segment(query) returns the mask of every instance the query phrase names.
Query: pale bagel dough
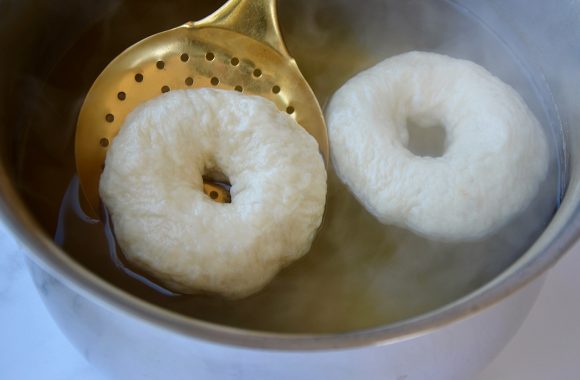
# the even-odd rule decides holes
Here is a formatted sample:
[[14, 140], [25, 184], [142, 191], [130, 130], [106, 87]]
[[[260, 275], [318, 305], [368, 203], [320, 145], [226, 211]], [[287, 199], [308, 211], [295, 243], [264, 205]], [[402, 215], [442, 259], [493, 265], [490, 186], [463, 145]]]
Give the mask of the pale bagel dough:
[[[326, 189], [326, 170], [316, 141], [288, 115], [280, 111], [267, 99], [214, 89], [172, 91], [140, 105], [128, 116], [107, 154], [105, 168], [100, 181], [100, 194], [112, 217], [117, 240], [125, 256], [134, 264], [148, 272], [170, 289], [183, 293], [211, 292], [234, 298], [246, 296], [261, 289], [283, 267], [306, 253], [321, 222], [325, 205]], [[230, 179], [232, 201], [228, 204], [217, 203], [202, 192], [202, 177], [205, 173], [222, 173]]]
[[[352, 78], [333, 95], [326, 112], [333, 163], [338, 174], [369, 211], [383, 223], [405, 227], [425, 236], [442, 240], [468, 240], [480, 238], [496, 230], [529, 204], [547, 173], [549, 154], [546, 137], [538, 121], [515, 90], [475, 63], [432, 53], [410, 52], [386, 60]], [[445, 153], [440, 157], [422, 157], [414, 155], [406, 148], [409, 137], [406, 126], [409, 119], [421, 127], [443, 126], [446, 132]]]

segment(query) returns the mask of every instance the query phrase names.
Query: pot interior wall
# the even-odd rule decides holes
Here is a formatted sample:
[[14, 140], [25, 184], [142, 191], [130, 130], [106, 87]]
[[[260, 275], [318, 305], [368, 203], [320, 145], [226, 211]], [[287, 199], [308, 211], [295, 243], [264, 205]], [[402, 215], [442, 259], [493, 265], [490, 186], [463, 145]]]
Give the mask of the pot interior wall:
[[[520, 258], [546, 225], [559, 205], [568, 184], [573, 198], [566, 207], [577, 208], [578, 190], [575, 147], [578, 141], [579, 108], [573, 104], [575, 89], [580, 88], [579, 53], [571, 49], [580, 39], [580, 32], [567, 8], [580, 8], [564, 1], [536, 2], [533, 8], [523, 0], [504, 2], [396, 0], [355, 2], [344, 0], [279, 0], [280, 25], [289, 48], [324, 107], [331, 93], [353, 74], [387, 57], [410, 50], [428, 50], [477, 61], [519, 91], [545, 128], [553, 150], [550, 176], [536, 202], [539, 206], [533, 213], [520, 216], [516, 222], [518, 233], [501, 232], [494, 236], [494, 244], [478, 248], [484, 261], [484, 251], [496, 251], [493, 262], [480, 261], [482, 270], [464, 278], [461, 289], [445, 277], [453, 273], [442, 270], [449, 265], [458, 272], [474, 257], [456, 255], [452, 265], [443, 260], [427, 261], [424, 266], [441, 266], [441, 277], [431, 281], [448, 290], [445, 297], [438, 298], [382, 321], [372, 319], [342, 327], [325, 325], [327, 332], [391, 322], [429, 311], [463, 296], [485, 284]], [[74, 175], [73, 141], [76, 118], [85, 93], [101, 70], [122, 50], [148, 35], [203, 17], [218, 7], [222, 1], [157, 1], [109, 0], [97, 2], [40, 0], [32, 2], [0, 2], [0, 46], [5, 53], [0, 74], [0, 147], [4, 166], [11, 174], [18, 190], [31, 213], [49, 236], [59, 236], [57, 226], [62, 199]], [[75, 257], [81, 262], [116, 284], [125, 283], [125, 273], [112, 271], [112, 265], [90, 255], [108, 250], [104, 239], [89, 249], [81, 247], [87, 242], [80, 237], [64, 248], [87, 253]], [[228, 324], [237, 323], [206, 314], [203, 309], [226, 315], [229, 309], [218, 302], [202, 301], [193, 316]], [[123, 287], [157, 304], [160, 296], [138, 283]], [[247, 328], [284, 329], [275, 321], [269, 326], [254, 326], [250, 318], [240, 325]], [[414, 250], [430, 249], [431, 244], [408, 236]], [[376, 265], [381, 260], [369, 255], [367, 266]], [[187, 313], [178, 301], [171, 309]], [[361, 232], [360, 241], [374, 242]], [[457, 250], [476, 250], [467, 244]], [[89, 226], [75, 232], [80, 234], [94, 227]], [[331, 185], [341, 186], [332, 175]], [[255, 306], [250, 302], [245, 308], [251, 311]], [[364, 223], [370, 217], [359, 214]], [[414, 272], [420, 283], [422, 273]], [[320, 330], [321, 326], [311, 326], [311, 330]], [[394, 235], [406, 233], [395, 229]], [[305, 332], [289, 328], [288, 332]]]

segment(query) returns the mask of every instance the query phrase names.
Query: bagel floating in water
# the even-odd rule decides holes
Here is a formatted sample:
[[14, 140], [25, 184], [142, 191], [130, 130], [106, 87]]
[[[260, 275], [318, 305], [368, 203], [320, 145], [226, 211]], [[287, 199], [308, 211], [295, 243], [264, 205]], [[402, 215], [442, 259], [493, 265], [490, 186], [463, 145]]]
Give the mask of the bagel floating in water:
[[[129, 115], [107, 154], [105, 168], [100, 180], [100, 195], [111, 215], [117, 240], [127, 259], [159, 280], [161, 284], [181, 293], [211, 292], [234, 298], [244, 297], [261, 289], [283, 267], [306, 253], [322, 220], [326, 194], [326, 169], [316, 141], [288, 115], [277, 110], [274, 104], [263, 98], [214, 89], [199, 89], [169, 92], [139, 106]], [[224, 175], [231, 184], [231, 203], [217, 203], [204, 193], [202, 177], [207, 174]]]
[[[327, 108], [326, 113], [333, 163], [338, 174], [365, 207], [383, 223], [405, 227], [427, 237], [443, 240], [468, 240], [481, 238], [495, 231], [530, 203], [547, 173], [549, 152], [545, 135], [540, 124], [515, 90], [475, 63], [432, 53], [412, 52], [390, 58], [353, 77], [334, 94]], [[443, 126], [446, 132], [445, 150], [441, 157], [423, 157], [415, 155], [406, 148], [410, 137], [406, 125], [410, 122], [424, 128]]]

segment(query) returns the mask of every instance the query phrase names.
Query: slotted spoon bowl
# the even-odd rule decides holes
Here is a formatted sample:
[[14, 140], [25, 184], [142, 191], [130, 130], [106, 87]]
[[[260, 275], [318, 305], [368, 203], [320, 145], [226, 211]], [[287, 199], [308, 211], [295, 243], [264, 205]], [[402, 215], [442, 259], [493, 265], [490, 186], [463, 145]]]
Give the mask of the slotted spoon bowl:
[[[243, 93], [262, 96], [274, 102], [280, 110], [289, 114], [318, 141], [321, 154], [327, 163], [329, 151], [326, 129], [322, 112], [314, 94], [284, 45], [277, 22], [275, 0], [230, 0], [214, 13], [201, 21], [187, 23], [176, 28], [153, 35], [131, 46], [113, 60], [98, 77], [87, 94], [78, 118], [75, 144], [76, 164], [81, 186], [88, 205], [86, 212], [97, 218], [100, 202], [98, 187], [108, 147], [117, 134], [127, 116], [136, 106], [165, 92], [178, 89], [209, 87], [238, 91]], [[224, 188], [206, 181], [203, 190], [216, 201], [225, 202], [229, 196]]]

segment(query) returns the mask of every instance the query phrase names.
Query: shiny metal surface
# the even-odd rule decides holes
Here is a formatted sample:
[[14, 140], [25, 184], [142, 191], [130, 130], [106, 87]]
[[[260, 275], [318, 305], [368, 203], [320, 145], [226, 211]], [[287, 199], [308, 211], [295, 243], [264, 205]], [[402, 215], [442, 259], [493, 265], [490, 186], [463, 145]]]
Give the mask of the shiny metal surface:
[[467, 380], [475, 377], [515, 333], [536, 299], [543, 282], [541, 278], [500, 303], [469, 318], [420, 337], [386, 344], [313, 351], [281, 351], [256, 347], [251, 349], [219, 344], [169, 332], [160, 326], [136, 319], [115, 310], [107, 310], [86, 299], [32, 264], [31, 271], [35, 283], [44, 301], [61, 329], [87, 359], [114, 379], [138, 380], [146, 376], [151, 379], [181, 379], [290, 380], [300, 379], [311, 380], [329, 379], [344, 380], [360, 379], [369, 380]]
[[[94, 347], [86, 357], [93, 363], [122, 378], [143, 363], [159, 377], [169, 372], [211, 374], [216, 378], [257, 378], [261, 375], [301, 374], [305, 378], [314, 373], [339, 373], [372, 377], [396, 375], [395, 379], [466, 379], [498, 351], [523, 319], [540, 286], [542, 274], [558, 260], [580, 235], [580, 110], [577, 93], [580, 86], [580, 49], [580, 2], [563, 0], [547, 2], [518, 0], [500, 1], [452, 1], [493, 28], [506, 41], [522, 46], [522, 62], [532, 67], [541, 90], [549, 94], [558, 108], [553, 117], [561, 122], [565, 145], [560, 158], [565, 179], [561, 206], [540, 238], [516, 263], [493, 281], [477, 291], [443, 308], [389, 326], [337, 335], [290, 335], [263, 333], [229, 328], [186, 318], [146, 303], [110, 285], [81, 266], [59, 249], [34, 217], [14, 179], [15, 165], [19, 138], [18, 109], [29, 98], [15, 96], [25, 76], [43, 70], [34, 65], [43, 52], [32, 36], [20, 34], [17, 42], [13, 37], [20, 25], [31, 25], [38, 29], [27, 29], [29, 33], [49, 33], [59, 12], [66, 12], [67, 7], [56, 7], [50, 2], [39, 2], [52, 10], [51, 17], [38, 13], [35, 6], [16, 8], [9, 2], [0, 2], [0, 47], [14, 50], [12, 59], [1, 62], [4, 68], [0, 73], [0, 206], [1, 216], [29, 250], [35, 279], [41, 288], [50, 288], [50, 295], [43, 295], [51, 312], [69, 337], [79, 348]], [[490, 334], [489, 340], [474, 342], [468, 332], [484, 330]], [[381, 14], [376, 8], [383, 2], [371, 0], [364, 14]], [[282, 4], [281, 20], [294, 16], [291, 7]], [[83, 16], [86, 21], [96, 16], [87, 11]], [[90, 323], [105, 327], [90, 329]], [[323, 0], [311, 4], [327, 4]], [[457, 377], [441, 377], [450, 373]], [[459, 358], [449, 362], [448, 357]], [[361, 23], [370, 21], [357, 19]]]
[[[274, 102], [280, 110], [288, 113], [318, 141], [322, 155], [328, 161], [328, 144], [324, 119], [316, 98], [294, 61], [287, 52], [278, 27], [274, 0], [231, 0], [213, 14], [198, 22], [192, 22], [147, 38], [130, 47], [112, 61], [98, 77], [86, 97], [79, 115], [75, 146], [76, 164], [83, 191], [90, 206], [89, 210], [93, 217], [97, 217], [100, 203], [98, 185], [108, 147], [118, 132], [126, 117], [136, 106], [165, 92], [180, 89], [209, 87], [239, 91], [248, 94], [262, 96]], [[222, 189], [214, 187], [214, 192], [223, 193]], [[204, 189], [208, 195], [212, 192]], [[206, 188], [213, 185], [206, 183]]]

